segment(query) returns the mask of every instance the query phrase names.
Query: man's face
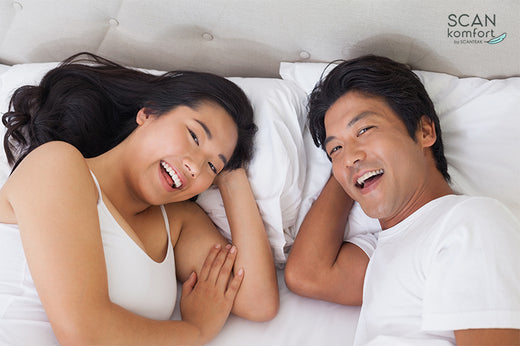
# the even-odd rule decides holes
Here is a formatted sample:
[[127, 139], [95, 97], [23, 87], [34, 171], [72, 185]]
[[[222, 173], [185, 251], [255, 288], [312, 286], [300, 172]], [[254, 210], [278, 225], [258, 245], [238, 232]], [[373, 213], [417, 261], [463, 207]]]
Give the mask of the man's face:
[[347, 93], [337, 100], [327, 111], [324, 119], [326, 132], [325, 148], [332, 160], [334, 176], [350, 196], [359, 203], [368, 216], [379, 219], [384, 230], [397, 224], [424, 204], [427, 192], [427, 175], [432, 166], [428, 147], [435, 141], [435, 131], [424, 116], [416, 135], [416, 140], [411, 138], [403, 122], [383, 99], [352, 91]]

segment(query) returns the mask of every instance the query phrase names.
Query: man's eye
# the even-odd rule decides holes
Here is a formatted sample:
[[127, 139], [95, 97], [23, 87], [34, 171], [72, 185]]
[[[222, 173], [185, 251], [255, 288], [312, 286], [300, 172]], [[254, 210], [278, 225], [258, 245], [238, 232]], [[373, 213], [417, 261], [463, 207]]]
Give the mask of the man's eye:
[[210, 168], [213, 172], [213, 173], [218, 174], [218, 172], [215, 166], [210, 162], [208, 162], [208, 164]]
[[359, 130], [358, 135], [359, 136], [363, 134], [369, 130], [370, 129], [374, 127], [372, 126], [368, 126], [370, 127], [361, 128], [363, 129]]
[[336, 146], [332, 148], [329, 152], [329, 156], [332, 156], [332, 154], [339, 150], [340, 148], [341, 150], [341, 146]]
[[188, 129], [189, 132], [191, 136], [197, 145], [199, 145], [199, 140], [197, 136], [192, 130]]

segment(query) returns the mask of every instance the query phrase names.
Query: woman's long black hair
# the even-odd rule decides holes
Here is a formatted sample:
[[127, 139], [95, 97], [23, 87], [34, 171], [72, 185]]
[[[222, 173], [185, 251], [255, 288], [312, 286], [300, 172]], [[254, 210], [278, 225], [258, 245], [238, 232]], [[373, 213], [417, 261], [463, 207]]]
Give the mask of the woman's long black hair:
[[56, 140], [68, 142], [76, 147], [86, 158], [98, 156], [112, 148], [124, 139], [137, 127], [136, 116], [140, 108], [146, 108], [149, 113], [159, 116], [182, 104], [195, 109], [200, 103], [207, 101], [215, 102], [226, 110], [234, 120], [238, 128], [237, 146], [225, 169], [236, 169], [250, 160], [253, 152], [253, 137], [257, 129], [253, 121], [253, 110], [245, 94], [237, 85], [222, 77], [208, 73], [188, 71], [173, 71], [157, 75], [126, 67], [90, 53], [79, 53], [65, 60], [57, 67], [49, 71], [37, 86], [22, 86], [15, 91], [10, 101], [8, 112], [3, 115], [2, 120], [7, 129], [4, 139], [4, 148], [8, 161], [12, 165], [14, 170], [24, 157], [34, 149], [47, 142]]

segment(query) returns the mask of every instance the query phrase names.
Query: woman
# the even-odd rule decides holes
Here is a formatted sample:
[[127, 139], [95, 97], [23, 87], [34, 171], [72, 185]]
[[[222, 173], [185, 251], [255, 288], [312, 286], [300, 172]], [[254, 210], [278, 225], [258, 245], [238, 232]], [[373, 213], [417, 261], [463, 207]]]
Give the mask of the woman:
[[[226, 79], [205, 73], [179, 72], [156, 76], [123, 67], [88, 53], [86, 63], [73, 56], [45, 76], [39, 85], [19, 88], [11, 98], [10, 111], [2, 117], [7, 130], [4, 142], [8, 159], [15, 168], [0, 192], [0, 243], [8, 250], [1, 254], [1, 338], [13, 343], [112, 344], [203, 344], [216, 335], [230, 312], [252, 320], [262, 321], [273, 318], [278, 308], [278, 291], [274, 266], [268, 240], [243, 167], [252, 156], [252, 138], [256, 129], [252, 121], [252, 110], [243, 91]], [[233, 246], [226, 242], [203, 211], [189, 200], [214, 183], [220, 188], [232, 232]], [[176, 299], [175, 272], [183, 284], [181, 300], [182, 321], [169, 321]]]

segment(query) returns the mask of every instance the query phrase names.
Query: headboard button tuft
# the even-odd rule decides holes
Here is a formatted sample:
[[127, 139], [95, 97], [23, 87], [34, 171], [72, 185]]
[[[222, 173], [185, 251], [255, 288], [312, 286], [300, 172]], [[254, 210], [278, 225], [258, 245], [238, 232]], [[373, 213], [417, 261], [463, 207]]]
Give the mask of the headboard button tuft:
[[115, 27], [117, 27], [119, 25], [119, 21], [118, 20], [114, 18], [110, 18], [108, 22], [109, 22], [110, 26]]
[[23, 9], [23, 5], [19, 2], [18, 1], [14, 1], [12, 4], [13, 8], [17, 11], [21, 11]]
[[202, 34], [202, 38], [207, 41], [211, 41], [215, 38], [214, 37], [211, 33], [206, 32]]
[[301, 52], [300, 50], [299, 57], [304, 60], [305, 60], [309, 59], [311, 55], [310, 54], [309, 52], [302, 50]]

